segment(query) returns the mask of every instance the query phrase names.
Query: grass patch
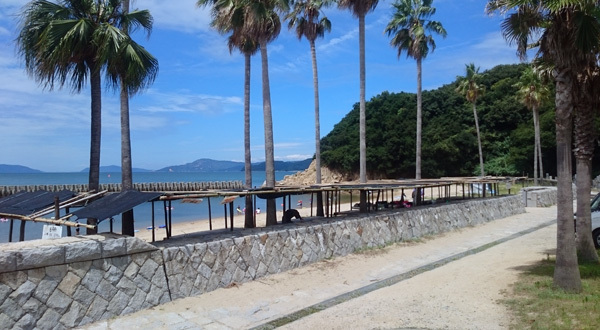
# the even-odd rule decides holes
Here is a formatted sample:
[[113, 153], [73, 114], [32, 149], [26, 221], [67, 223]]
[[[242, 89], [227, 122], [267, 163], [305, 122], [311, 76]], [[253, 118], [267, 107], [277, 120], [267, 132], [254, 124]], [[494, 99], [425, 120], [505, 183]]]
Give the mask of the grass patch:
[[580, 264], [583, 292], [578, 294], [567, 293], [553, 286], [553, 279], [555, 259], [547, 259], [534, 265], [523, 273], [503, 301], [512, 312], [514, 317], [510, 329], [597, 329], [600, 325], [600, 264]]

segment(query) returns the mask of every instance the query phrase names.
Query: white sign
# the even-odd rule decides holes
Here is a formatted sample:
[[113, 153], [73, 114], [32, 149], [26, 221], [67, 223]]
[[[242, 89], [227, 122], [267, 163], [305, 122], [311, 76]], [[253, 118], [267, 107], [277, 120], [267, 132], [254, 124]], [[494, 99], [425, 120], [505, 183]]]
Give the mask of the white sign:
[[62, 228], [61, 226], [51, 225], [44, 225], [43, 228], [43, 232], [42, 239], [50, 239], [61, 238], [62, 236]]

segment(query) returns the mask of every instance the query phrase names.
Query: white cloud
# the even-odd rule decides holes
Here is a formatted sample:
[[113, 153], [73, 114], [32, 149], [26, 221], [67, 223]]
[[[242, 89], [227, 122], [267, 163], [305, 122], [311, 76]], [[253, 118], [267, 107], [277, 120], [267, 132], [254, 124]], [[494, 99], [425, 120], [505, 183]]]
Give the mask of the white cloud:
[[178, 0], [174, 1], [154, 0], [137, 0], [130, 8], [148, 9], [154, 17], [154, 28], [160, 28], [189, 33], [208, 30], [210, 27], [210, 12], [208, 8], [200, 8], [196, 6], [196, 0]]
[[151, 106], [144, 106], [139, 110], [152, 113], [163, 112], [181, 112], [198, 113], [210, 115], [215, 115], [235, 111], [243, 106], [243, 101], [240, 97], [222, 96], [195, 94], [188, 90], [183, 90], [172, 92], [161, 92], [151, 89], [146, 94], [147, 98], [154, 101], [148, 103], [154, 104]]

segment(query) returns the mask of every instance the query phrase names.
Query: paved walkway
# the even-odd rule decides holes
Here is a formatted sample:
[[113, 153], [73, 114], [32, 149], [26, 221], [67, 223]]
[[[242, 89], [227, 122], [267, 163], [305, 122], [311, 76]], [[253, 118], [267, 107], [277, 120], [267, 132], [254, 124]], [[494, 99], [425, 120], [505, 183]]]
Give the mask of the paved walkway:
[[383, 249], [371, 250], [349, 256], [327, 260], [287, 272], [266, 277], [255, 281], [213, 291], [197, 297], [186, 298], [132, 314], [87, 325], [84, 329], [225, 329], [268, 328], [281, 325], [289, 329], [362, 329], [387, 328], [466, 329], [507, 329], [509, 315], [498, 299], [503, 299], [503, 291], [509, 288], [523, 268], [554, 253], [556, 241], [556, 207], [546, 208], [528, 208], [526, 213], [418, 241], [398, 244]]

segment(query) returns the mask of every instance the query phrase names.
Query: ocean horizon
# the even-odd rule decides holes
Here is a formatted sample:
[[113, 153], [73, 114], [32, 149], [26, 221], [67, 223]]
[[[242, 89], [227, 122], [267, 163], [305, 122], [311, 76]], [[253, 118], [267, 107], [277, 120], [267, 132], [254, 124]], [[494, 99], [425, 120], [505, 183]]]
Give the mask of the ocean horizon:
[[[135, 183], [167, 182], [205, 182], [244, 181], [244, 171], [233, 171], [229, 172], [133, 172], [133, 179]], [[0, 186], [29, 185], [74, 184], [86, 184], [88, 180], [88, 173], [84, 172], [62, 173], [47, 173], [0, 173]], [[204, 200], [199, 204], [183, 203], [179, 200], [172, 202], [172, 223], [185, 222], [208, 219], [208, 203]], [[144, 231], [151, 226], [152, 203], [144, 203], [134, 208], [134, 230], [139, 231]], [[25, 240], [41, 239], [42, 237], [44, 223], [26, 221]], [[224, 221], [224, 209], [220, 204], [221, 198], [212, 198], [211, 203], [211, 212], [213, 221]], [[100, 183], [121, 183], [121, 172], [101, 172]], [[164, 225], [164, 206], [162, 202], [154, 202], [155, 214], [155, 226]], [[0, 243], [5, 243], [9, 241], [9, 221], [1, 221], [0, 226]], [[265, 171], [252, 171], [253, 187], [260, 187], [265, 180]], [[21, 221], [15, 220], [11, 241], [16, 242], [19, 238], [19, 229]], [[118, 215], [113, 218], [113, 231], [121, 234], [121, 219]], [[98, 227], [98, 232], [108, 232], [110, 228], [110, 220], [103, 220]], [[296, 173], [298, 171], [275, 171], [276, 181], [282, 180], [284, 176]], [[310, 196], [298, 195], [290, 197], [294, 206], [299, 200], [309, 201]], [[244, 208], [244, 198], [237, 198], [234, 202], [234, 207]], [[266, 206], [266, 201], [256, 198], [256, 207], [264, 210]], [[277, 199], [278, 211], [281, 207], [282, 199]], [[62, 236], [66, 236], [67, 230], [63, 227]], [[80, 234], [85, 234], [85, 228], [80, 228]], [[76, 228], [72, 228], [73, 236]], [[76, 217], [70, 218], [73, 222]]]

